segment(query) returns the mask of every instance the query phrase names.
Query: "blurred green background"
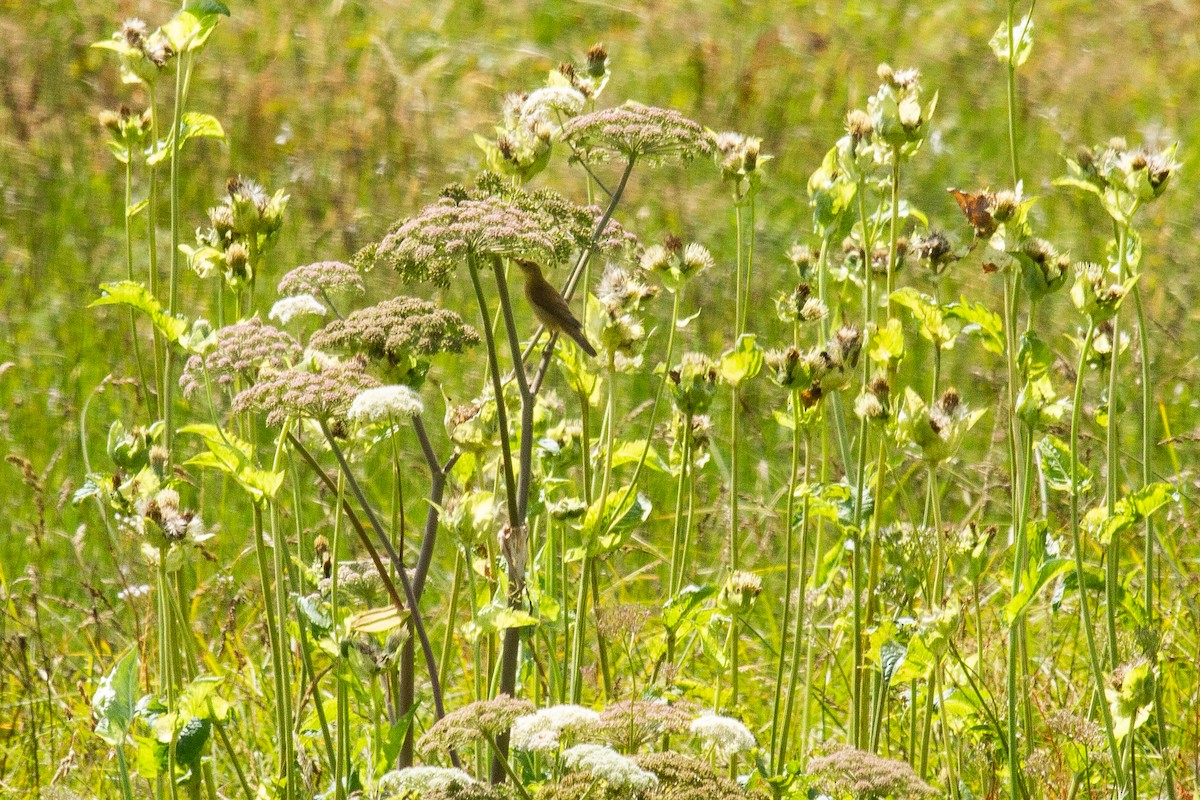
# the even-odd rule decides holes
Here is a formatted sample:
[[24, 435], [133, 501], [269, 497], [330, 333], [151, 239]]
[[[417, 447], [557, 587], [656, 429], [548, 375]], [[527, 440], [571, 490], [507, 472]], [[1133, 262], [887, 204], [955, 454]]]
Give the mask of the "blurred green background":
[[[632, 100], [674, 107], [707, 126], [760, 136], [774, 159], [761, 199], [755, 284], [763, 307], [792, 279], [785, 255], [792, 242], [810, 238], [805, 179], [842, 131], [843, 117], [875, 90], [878, 63], [921, 68], [926, 90], [941, 92], [931, 138], [904, 176], [904, 193], [940, 227], [962, 232], [962, 220], [945, 188], [1002, 188], [1008, 176], [1004, 74], [986, 43], [1005, 14], [1006, 3], [851, 0], [847, 2], [607, 2], [270, 0], [235, 3], [198, 64], [190, 106], [221, 118], [229, 144], [205, 142], [188, 150], [182, 215], [187, 231], [204, 224], [228, 177], [239, 173], [291, 194], [285, 229], [265, 283], [299, 263], [348, 258], [451, 181], [468, 180], [481, 164], [471, 133], [490, 133], [505, 93], [536, 88], [557, 62], [578, 59], [595, 41], [607, 44], [614, 73], [601, 104]], [[0, 464], [0, 560], [11, 585], [25, 594], [40, 584], [67, 630], [106, 594], [106, 561], [87, 556], [92, 507], [72, 508], [69, 494], [82, 480], [80, 409], [106, 374], [133, 375], [124, 314], [86, 307], [100, 282], [123, 277], [122, 168], [110, 155], [96, 115], [121, 103], [143, 108], [145, 96], [121, 83], [112, 57], [88, 45], [111, 34], [126, 17], [142, 16], [153, 29], [176, 10], [171, 2], [0, 0], [0, 452], [30, 460], [27, 481], [18, 465]], [[1182, 167], [1167, 195], [1143, 214], [1145, 283], [1160, 399], [1168, 404], [1172, 433], [1186, 437], [1197, 430], [1197, 269], [1200, 263], [1196, 174], [1200, 124], [1200, 5], [1194, 0], [1041, 0], [1036, 7], [1033, 55], [1019, 73], [1020, 151], [1029, 194], [1041, 195], [1035, 229], [1079, 258], [1098, 259], [1110, 226], [1098, 208], [1050, 185], [1062, 171], [1062, 154], [1120, 135], [1132, 145], [1179, 142]], [[638, 172], [617, 218], [650, 242], [670, 231], [708, 245], [726, 267], [732, 258], [732, 210], [712, 165]], [[109, 422], [130, 415], [135, 392], [112, 386], [91, 403], [86, 433], [93, 459], [102, 457]], [[1000, 286], [969, 261], [951, 275], [945, 297], [995, 298]], [[720, 267], [689, 291], [691, 303], [712, 306], [728, 297]], [[1061, 295], [1042, 311], [1055, 344], [1062, 346], [1066, 303]], [[727, 344], [703, 316], [689, 346], [717, 353]], [[582, 180], [560, 163], [538, 181], [581, 195]], [[208, 290], [186, 280], [187, 313], [202, 316]], [[373, 273], [369, 281], [375, 298], [399, 291], [395, 276]], [[983, 366], [955, 356], [958, 381], [978, 377]], [[1177, 445], [1187, 481], [1196, 447], [1183, 440]], [[752, 329], [778, 331], [773, 312]], [[750, 426], [771, 425], [769, 411]]]

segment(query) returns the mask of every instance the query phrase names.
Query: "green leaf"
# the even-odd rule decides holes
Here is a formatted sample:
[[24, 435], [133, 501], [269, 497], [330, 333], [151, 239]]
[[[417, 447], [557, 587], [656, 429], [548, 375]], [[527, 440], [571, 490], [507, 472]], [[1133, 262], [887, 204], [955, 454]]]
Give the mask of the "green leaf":
[[[646, 440], [623, 441], [614, 448], [612, 463], [613, 468], [630, 463], [636, 464], [641, 461], [642, 455], [648, 444]], [[645, 467], [661, 473], [666, 471], [666, 466], [661, 457], [651, 444], [647, 452]]]
[[945, 308], [946, 315], [964, 323], [960, 333], [979, 336], [984, 349], [998, 355], [1003, 355], [1005, 348], [1002, 319], [1000, 315], [981, 304], [972, 303], [961, 297], [959, 302], [951, 304]]
[[898, 318], [891, 318], [884, 327], [877, 330], [870, 336], [868, 355], [873, 362], [885, 367], [896, 364], [902, 359], [904, 352], [904, 338], [902, 324]]
[[904, 287], [893, 292], [890, 297], [893, 302], [909, 310], [915, 321], [922, 336], [939, 347], [947, 348], [953, 343], [954, 335], [947, 324], [941, 307], [930, 297], [919, 292], [911, 287]]
[[197, 454], [186, 461], [186, 465], [213, 469], [233, 477], [240, 487], [257, 503], [274, 498], [282, 485], [284, 473], [258, 468], [252, 462], [253, 451], [251, 445], [229, 432], [225, 432], [214, 425], [205, 423], [182, 426], [178, 433], [199, 435], [209, 450]]
[[909, 641], [902, 661], [894, 667], [892, 682], [900, 684], [926, 677], [931, 672], [935, 659], [934, 655], [919, 634], [912, 637]]
[[738, 339], [733, 348], [728, 350], [722, 355], [719, 366], [719, 370], [722, 377], [729, 385], [737, 386], [757, 375], [763, 365], [764, 355], [763, 351], [757, 344], [755, 334], [743, 334]]
[[1048, 434], [1038, 442], [1037, 446], [1043, 472], [1050, 487], [1058, 491], [1070, 493], [1079, 493], [1087, 490], [1090, 485], [1092, 476], [1090, 471], [1084, 466], [1076, 461], [1076, 481], [1072, 481], [1070, 450], [1066, 443], [1054, 436]]
[[97, 721], [95, 732], [101, 739], [114, 746], [122, 746], [134, 717], [138, 699], [137, 675], [139, 662], [137, 648], [131, 648], [114, 666], [110, 672], [101, 680], [92, 698], [92, 710]]
[[[199, 112], [186, 112], [181, 119], [179, 146], [180, 150], [187, 141], [198, 138], [210, 138], [224, 141], [226, 137], [223, 127], [214, 116]], [[172, 148], [172, 140], [170, 135], [165, 139], [161, 141], [147, 153], [147, 164], [153, 166], [165, 161], [170, 155]]]
[[716, 587], [707, 584], [700, 586], [692, 584], [682, 588], [674, 597], [668, 599], [663, 605], [662, 622], [668, 630], [677, 628], [682, 621], [693, 618], [696, 612], [702, 605], [704, 601], [717, 593]]
[[1034, 26], [1032, 14], [1027, 14], [1022, 20], [1014, 20], [1011, 37], [1015, 59], [1010, 51], [1010, 43], [1009, 26], [1007, 20], [1001, 23], [996, 32], [990, 40], [989, 45], [999, 61], [1006, 64], [1013, 60], [1015, 66], [1019, 67], [1025, 63], [1031, 53], [1033, 42], [1032, 31]]
[[202, 49], [215, 27], [221, 16], [229, 16], [229, 10], [225, 5], [217, 0], [189, 0], [179, 12], [172, 19], [162, 26], [161, 30], [176, 53], [195, 51]]
[[1060, 576], [1073, 568], [1073, 560], [1066, 558], [1048, 558], [1041, 562], [1036, 568], [1032, 564], [1027, 570], [1022, 580], [1020, 589], [1005, 606], [1004, 611], [1006, 620], [1012, 623], [1028, 606], [1032, 601], [1050, 581]]
[[613, 552], [622, 546], [634, 528], [648, 518], [652, 507], [650, 501], [640, 493], [621, 488], [611, 492], [604, 498], [593, 501], [585, 513], [582, 525], [583, 539], [590, 555], [599, 556]]
[[127, 305], [148, 315], [154, 325], [169, 342], [177, 342], [187, 328], [187, 321], [181, 317], [172, 317], [164, 310], [159, 302], [143, 284], [132, 281], [122, 281], [114, 283], [102, 283], [99, 287], [103, 295], [89, 304], [89, 308], [108, 305]]

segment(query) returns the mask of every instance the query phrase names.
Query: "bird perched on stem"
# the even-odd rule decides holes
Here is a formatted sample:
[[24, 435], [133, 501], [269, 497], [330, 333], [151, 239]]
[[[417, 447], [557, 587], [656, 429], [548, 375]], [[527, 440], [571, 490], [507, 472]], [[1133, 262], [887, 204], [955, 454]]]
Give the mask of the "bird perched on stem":
[[566, 302], [556, 288], [543, 277], [540, 266], [533, 261], [522, 259], [514, 259], [524, 275], [525, 294], [537, 318], [549, 331], [567, 336], [576, 342], [582, 350], [590, 356], [595, 357], [597, 353], [584, 334], [581, 322], [574, 316]]

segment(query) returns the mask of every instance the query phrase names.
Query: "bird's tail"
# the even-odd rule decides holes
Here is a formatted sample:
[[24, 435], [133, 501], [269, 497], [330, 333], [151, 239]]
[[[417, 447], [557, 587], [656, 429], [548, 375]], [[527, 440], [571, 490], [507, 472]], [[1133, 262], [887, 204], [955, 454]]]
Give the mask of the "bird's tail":
[[573, 326], [566, 329], [565, 331], [586, 354], [591, 357], [596, 357], [597, 352], [587, 338], [583, 331], [581, 326], [577, 327]]

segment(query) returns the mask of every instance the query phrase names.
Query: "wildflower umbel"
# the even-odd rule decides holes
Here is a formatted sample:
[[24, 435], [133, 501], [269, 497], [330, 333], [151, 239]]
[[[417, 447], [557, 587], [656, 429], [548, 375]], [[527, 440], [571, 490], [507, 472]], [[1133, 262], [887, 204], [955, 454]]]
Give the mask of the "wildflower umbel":
[[660, 796], [674, 800], [745, 800], [749, 797], [756, 798], [763, 797], [756, 793], [748, 795], [733, 781], [718, 774], [707, 764], [679, 753], [667, 751], [637, 755], [633, 758], [639, 766], [654, 773], [658, 777]]
[[428, 206], [416, 216], [402, 223], [382, 240], [375, 254], [375, 259], [383, 259], [399, 272], [406, 282], [428, 281], [440, 286], [447, 286], [455, 269], [469, 257], [488, 263], [490, 257], [519, 257], [542, 261], [553, 260], [556, 243], [543, 224], [530, 214], [499, 198], [487, 197], [480, 199], [465, 199], [460, 202], [450, 198], [444, 198]]
[[731, 717], [708, 713], [694, 719], [690, 726], [691, 733], [704, 741], [708, 745], [714, 747], [725, 759], [749, 751], [757, 745], [753, 735], [743, 723]]
[[807, 766], [809, 775], [814, 779], [817, 787], [834, 796], [848, 796], [858, 800], [873, 800], [885, 798], [900, 800], [911, 800], [935, 795], [936, 791], [918, 777], [908, 763], [879, 757], [872, 753], [848, 747], [839, 747], [828, 754], [811, 759]]
[[267, 425], [280, 426], [289, 417], [304, 418], [325, 421], [344, 415], [355, 398], [366, 389], [378, 386], [378, 382], [365, 372], [365, 363], [358, 359], [335, 363], [315, 371], [297, 369], [273, 371], [261, 374], [259, 383], [241, 392], [235, 397], [233, 407], [235, 411], [259, 411], [267, 413]]
[[286, 297], [302, 295], [343, 294], [362, 295], [365, 291], [362, 277], [353, 266], [339, 261], [322, 261], [296, 267], [284, 275], [279, 282], [277, 288], [279, 295]]
[[510, 743], [516, 749], [531, 752], [553, 753], [558, 751], [564, 740], [574, 740], [584, 735], [600, 721], [600, 713], [582, 706], [565, 704], [542, 709], [532, 714], [520, 717], [513, 724], [510, 736]]
[[412, 792], [416, 796], [423, 796], [427, 792], [459, 788], [477, 783], [472, 777], [460, 769], [432, 766], [414, 766], [386, 773], [378, 780], [377, 791], [381, 798], [406, 797]]
[[563, 760], [568, 769], [589, 772], [594, 777], [604, 781], [610, 789], [637, 791], [644, 791], [656, 788], [658, 783], [657, 777], [652, 773], [639, 767], [635, 761], [604, 745], [583, 744], [574, 746], [563, 753]]
[[493, 699], [477, 701], [447, 714], [430, 728], [418, 743], [421, 751], [458, 749], [481, 739], [491, 740], [508, 730], [516, 719], [534, 712], [535, 708], [531, 702], [515, 699], [507, 695], [501, 695]]
[[301, 294], [282, 298], [275, 303], [268, 314], [269, 319], [278, 320], [281, 325], [286, 325], [294, 319], [303, 316], [324, 316], [327, 312], [326, 307], [311, 294]]
[[602, 712], [599, 728], [606, 740], [629, 752], [635, 751], [644, 744], [669, 734], [673, 735], [687, 732], [695, 711], [685, 703], [672, 703], [654, 700], [629, 700], [609, 704]]
[[460, 316], [431, 302], [417, 298], [401, 296], [352, 312], [345, 320], [334, 320], [315, 333], [309, 342], [312, 347], [325, 350], [362, 353], [375, 360], [381, 361], [392, 367], [403, 366], [406, 373], [411, 359], [424, 359], [441, 352], [459, 353], [479, 343], [479, 334], [470, 326], [465, 324]]
[[564, 124], [561, 130], [561, 137], [574, 145], [584, 158], [594, 161], [601, 161], [617, 156], [629, 159], [645, 158], [651, 161], [676, 160], [688, 161], [700, 155], [709, 155], [714, 147], [701, 126], [673, 110], [627, 102], [621, 106], [602, 110], [575, 117]]
[[365, 423], [387, 422], [402, 418], [419, 416], [424, 409], [420, 396], [412, 389], [405, 385], [390, 385], [367, 389], [355, 397], [347, 412], [348, 419], [354, 422]]
[[205, 373], [215, 387], [232, 389], [237, 378], [253, 383], [262, 369], [281, 370], [297, 360], [301, 352], [300, 344], [290, 335], [255, 318], [226, 326], [216, 331], [214, 348], [205, 356], [192, 356], [185, 366], [179, 383], [185, 396], [190, 398], [205, 385]]

